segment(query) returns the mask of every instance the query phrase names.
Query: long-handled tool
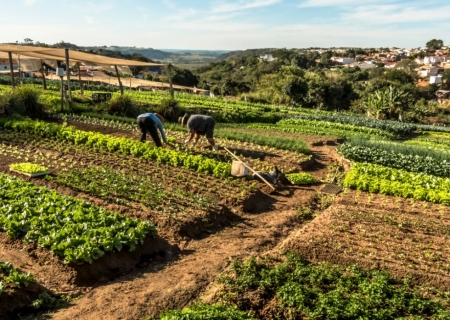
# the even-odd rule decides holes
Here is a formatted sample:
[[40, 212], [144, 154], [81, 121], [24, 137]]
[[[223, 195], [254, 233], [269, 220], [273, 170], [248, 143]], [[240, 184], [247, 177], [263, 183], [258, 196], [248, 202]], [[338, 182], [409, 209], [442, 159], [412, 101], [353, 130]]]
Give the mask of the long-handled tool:
[[271, 188], [273, 192], [277, 189], [265, 179], [257, 172], [245, 163], [240, 159], [233, 153], [228, 149], [225, 146], [224, 148], [225, 150], [233, 156], [236, 160], [240, 161], [243, 165], [244, 166], [254, 173], [256, 175]]

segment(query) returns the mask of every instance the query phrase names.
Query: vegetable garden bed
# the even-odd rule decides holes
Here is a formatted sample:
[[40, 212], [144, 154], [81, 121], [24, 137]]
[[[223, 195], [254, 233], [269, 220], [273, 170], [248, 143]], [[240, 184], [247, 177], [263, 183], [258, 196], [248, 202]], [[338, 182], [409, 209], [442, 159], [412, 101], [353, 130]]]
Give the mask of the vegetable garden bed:
[[[49, 139], [45, 139], [21, 133], [19, 138], [14, 132], [2, 131], [0, 135], [0, 171], [7, 172], [9, 164], [17, 162], [17, 159], [30, 159], [45, 166], [52, 167], [57, 178], [61, 173], [61, 182], [38, 179], [35, 183], [57, 189], [68, 195], [75, 195], [97, 204], [108, 207], [119, 212], [127, 212], [127, 216], [153, 221], [165, 232], [169, 232], [174, 235], [193, 236], [203, 233], [212, 220], [227, 220], [231, 214], [224, 206], [237, 206], [245, 199], [251, 197], [255, 186], [255, 181], [237, 180], [227, 179], [223, 180], [181, 168], [175, 168], [155, 163], [145, 159], [119, 155], [102, 151], [94, 152], [89, 148], [81, 146], [71, 146], [64, 143]], [[128, 174], [136, 177], [140, 180], [148, 178], [164, 189], [163, 193], [169, 196], [160, 200], [162, 207], [158, 208], [151, 205], [149, 201], [144, 197], [132, 199], [121, 198], [121, 194], [129, 192], [123, 189], [108, 187], [108, 183], [117, 183], [111, 180], [105, 184], [103, 177], [95, 179], [88, 171], [101, 166], [107, 167], [121, 175]], [[174, 206], [176, 202], [170, 200], [171, 191], [184, 195], [180, 200], [196, 199], [200, 204], [209, 199], [214, 199], [213, 205], [203, 206], [189, 205], [182, 207], [180, 211]], [[72, 170], [78, 170], [77, 179], [83, 179], [86, 183], [75, 185], [66, 179], [62, 180], [64, 176], [76, 173]], [[130, 190], [137, 186], [131, 179], [122, 185]], [[99, 189], [91, 183], [96, 183], [100, 187], [102, 183], [106, 189]], [[63, 185], [72, 185], [72, 189], [64, 188]]]
[[449, 208], [445, 206], [432, 204], [411, 199], [396, 198], [383, 195], [376, 195], [363, 192], [346, 190], [339, 198], [339, 202], [329, 208], [310, 223], [292, 235], [283, 245], [281, 249], [291, 249], [310, 259], [344, 265], [357, 263], [361, 267], [389, 270], [395, 277], [411, 276], [415, 283], [426, 284], [446, 290], [450, 290], [450, 255], [447, 249], [450, 245], [448, 236], [450, 232]]

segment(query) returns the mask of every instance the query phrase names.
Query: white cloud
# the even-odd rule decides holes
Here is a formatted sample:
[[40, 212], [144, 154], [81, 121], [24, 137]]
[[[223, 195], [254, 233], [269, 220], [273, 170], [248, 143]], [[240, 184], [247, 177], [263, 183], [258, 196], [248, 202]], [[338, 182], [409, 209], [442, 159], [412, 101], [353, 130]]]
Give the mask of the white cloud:
[[212, 12], [216, 13], [225, 12], [229, 12], [245, 10], [260, 7], [269, 6], [280, 2], [283, 0], [257, 0], [249, 1], [239, 0], [238, 2], [230, 3], [224, 3], [218, 4], [212, 7]]
[[87, 24], [92, 25], [98, 24], [98, 22], [96, 22], [95, 18], [91, 16], [85, 16], [84, 19]]
[[173, 15], [167, 16], [162, 19], [166, 20], [183, 20], [189, 17], [196, 15], [198, 12], [197, 10], [190, 8], [181, 11], [181, 10], [177, 13]]
[[[361, 4], [361, 0], [306, 0], [300, 4], [300, 7], [317, 7], [336, 6], [343, 6], [351, 4]], [[367, 0], [363, 2], [366, 4], [371, 2], [373, 3], [374, 2], [378, 3], [386, 1], [386, 0], [377, 1], [375, 0]]]
[[171, 8], [175, 8], [175, 5], [173, 1], [171, 0], [163, 0], [163, 2], [167, 7]]
[[114, 4], [112, 2], [108, 1], [104, 1], [102, 2], [94, 2], [96, 3], [91, 2], [87, 2], [88, 6], [87, 10], [90, 12], [94, 12], [98, 13], [99, 12], [103, 12], [108, 11], [114, 8]]
[[423, 22], [427, 21], [432, 22], [450, 19], [450, 5], [443, 6], [429, 9], [417, 7], [408, 7], [397, 5], [384, 5], [379, 6], [360, 6], [354, 9], [353, 11], [345, 13], [341, 16], [348, 21], [360, 21], [366, 23], [380, 24], [391, 23], [418, 22]]
[[34, 5], [38, 0], [25, 0], [23, 1], [25, 5], [30, 6]]

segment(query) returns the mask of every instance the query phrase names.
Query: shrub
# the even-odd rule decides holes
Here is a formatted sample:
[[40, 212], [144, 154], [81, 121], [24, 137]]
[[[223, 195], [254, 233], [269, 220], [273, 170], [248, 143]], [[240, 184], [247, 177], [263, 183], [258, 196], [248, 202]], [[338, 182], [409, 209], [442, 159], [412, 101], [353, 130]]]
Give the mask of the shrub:
[[21, 115], [25, 114], [25, 110], [23, 105], [16, 95], [11, 91], [4, 93], [0, 95], [0, 115], [4, 115], [9, 116], [16, 114]]
[[156, 112], [163, 116], [166, 119], [173, 122], [176, 122], [178, 118], [183, 112], [183, 111], [180, 107], [178, 101], [170, 97], [166, 97], [161, 99], [159, 107], [157, 107], [157, 111]]
[[109, 102], [109, 113], [112, 114], [120, 115], [121, 116], [132, 117], [134, 118], [138, 116], [140, 112], [139, 108], [135, 105], [133, 100], [132, 99], [129, 95], [121, 95], [117, 96], [114, 96]]
[[23, 85], [16, 88], [14, 95], [15, 94], [17, 98], [24, 107], [24, 111], [27, 116], [34, 117], [41, 117], [45, 114], [44, 105], [39, 102], [40, 91], [30, 86]]

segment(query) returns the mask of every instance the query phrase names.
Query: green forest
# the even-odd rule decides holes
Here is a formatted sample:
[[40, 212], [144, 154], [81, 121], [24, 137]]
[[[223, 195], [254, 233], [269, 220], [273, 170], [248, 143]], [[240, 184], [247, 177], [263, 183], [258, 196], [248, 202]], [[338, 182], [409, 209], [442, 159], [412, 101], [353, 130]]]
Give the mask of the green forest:
[[[385, 69], [382, 63], [369, 70], [362, 70], [358, 67], [345, 67], [334, 63], [330, 58], [339, 54], [334, 51], [327, 51], [320, 54], [316, 51], [300, 51], [284, 49], [276, 49], [269, 52], [276, 58], [272, 61], [261, 60], [255, 55], [264, 51], [258, 50], [249, 50], [223, 55], [223, 59], [191, 71], [186, 69], [174, 68], [172, 75], [174, 82], [181, 85], [194, 86], [211, 91], [215, 96], [234, 97], [238, 100], [252, 102], [336, 111], [348, 111], [359, 114], [363, 114], [380, 119], [391, 119], [407, 121], [426, 121], [430, 117], [437, 117], [438, 122], [446, 122], [448, 111], [437, 103], [435, 93], [439, 89], [448, 89], [450, 85], [450, 71], [445, 71], [443, 75], [444, 83], [439, 85], [417, 86], [419, 78], [416, 70], [417, 64], [412, 56], [396, 63], [394, 68]], [[350, 49], [339, 55], [354, 57], [358, 54], [371, 54], [372, 50]]]

